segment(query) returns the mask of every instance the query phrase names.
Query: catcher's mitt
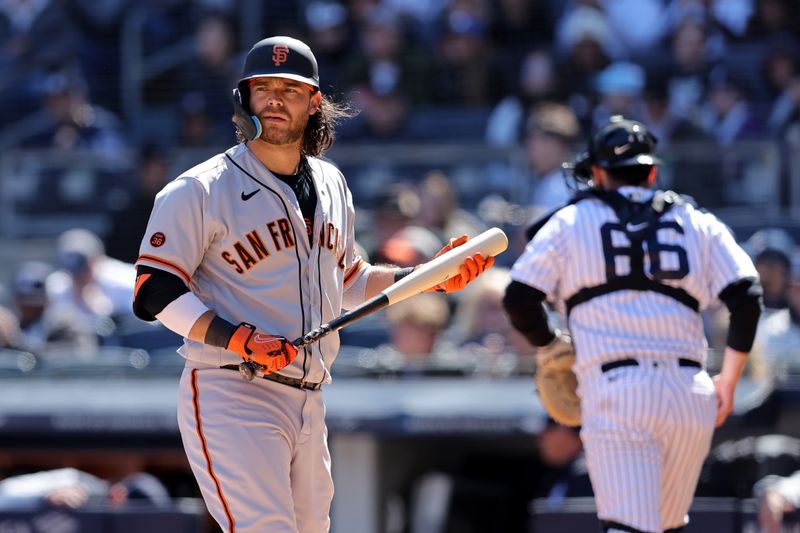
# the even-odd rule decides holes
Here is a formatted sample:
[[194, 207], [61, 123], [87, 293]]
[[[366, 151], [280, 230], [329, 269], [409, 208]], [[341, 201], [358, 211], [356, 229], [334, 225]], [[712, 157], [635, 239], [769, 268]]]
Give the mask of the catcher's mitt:
[[560, 424], [567, 426], [579, 426], [581, 422], [581, 409], [580, 400], [576, 393], [577, 381], [572, 366], [575, 360], [575, 355], [570, 336], [557, 331], [555, 339], [549, 344], [538, 348], [536, 353], [537, 365], [535, 376], [536, 385], [542, 403], [549, 415]]

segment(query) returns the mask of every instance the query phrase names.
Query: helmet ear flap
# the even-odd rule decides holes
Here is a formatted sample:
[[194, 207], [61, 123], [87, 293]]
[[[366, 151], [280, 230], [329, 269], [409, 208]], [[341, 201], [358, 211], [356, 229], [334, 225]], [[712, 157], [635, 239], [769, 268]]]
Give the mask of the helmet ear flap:
[[249, 141], [254, 140], [260, 137], [262, 133], [262, 126], [258, 117], [250, 114], [246, 108], [242, 93], [238, 87], [233, 89], [232, 98], [234, 110], [232, 121], [239, 132]]

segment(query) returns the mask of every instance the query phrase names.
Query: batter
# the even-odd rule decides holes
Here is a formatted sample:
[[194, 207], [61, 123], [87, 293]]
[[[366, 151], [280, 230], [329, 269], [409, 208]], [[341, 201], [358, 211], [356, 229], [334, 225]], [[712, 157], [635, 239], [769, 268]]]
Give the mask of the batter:
[[[548, 325], [543, 302], [549, 300], [566, 312], [576, 354], [575, 370], [582, 411], [582, 436], [599, 516], [606, 532], [681, 532], [715, 426], [722, 424], [732, 409], [733, 396], [754, 337], [761, 306], [761, 289], [753, 263], [720, 221], [674, 193], [651, 190], [659, 161], [654, 153], [656, 141], [642, 124], [616, 116], [593, 136], [588, 149], [574, 164], [575, 176], [590, 186], [543, 224], [514, 265], [504, 302], [514, 325], [534, 343], [548, 351], [566, 340]], [[730, 328], [721, 373], [712, 379], [705, 371], [707, 345], [699, 311], [719, 299], [730, 308]]]
[[[287, 340], [297, 338], [380, 292], [413, 269], [371, 265], [355, 254], [353, 201], [345, 179], [334, 165], [318, 157], [333, 143], [335, 123], [350, 113], [320, 94], [317, 62], [307, 45], [290, 37], [272, 37], [256, 43], [247, 56], [243, 74], [233, 94], [234, 120], [241, 143], [183, 173], [157, 195], [137, 263], [137, 277], [134, 309], [140, 318], [159, 321], [186, 338], [179, 352], [187, 361], [179, 387], [178, 419], [185, 450], [211, 515], [225, 532], [320, 532], [329, 530], [329, 512], [333, 491], [321, 386], [331, 382], [330, 370], [339, 349], [338, 335], [333, 334], [298, 350]], [[462, 288], [494, 262], [476, 253], [465, 260], [460, 274], [435, 288], [449, 293]], [[265, 368], [253, 382], [241, 378], [238, 369], [242, 361], [254, 361]], [[466, 235], [452, 240], [442, 251], [465, 243]]]

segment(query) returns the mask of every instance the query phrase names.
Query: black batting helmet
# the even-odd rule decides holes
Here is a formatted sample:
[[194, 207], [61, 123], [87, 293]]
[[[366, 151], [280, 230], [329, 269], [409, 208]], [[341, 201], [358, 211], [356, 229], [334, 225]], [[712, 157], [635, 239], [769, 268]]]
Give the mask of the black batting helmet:
[[663, 162], [655, 154], [657, 139], [643, 124], [637, 121], [625, 119], [622, 115], [615, 115], [591, 137], [587, 150], [578, 155], [572, 163], [566, 163], [562, 166], [567, 173], [572, 175], [578, 182], [588, 182], [591, 178], [591, 166], [596, 165], [608, 169], [637, 166], [646, 166], [659, 165]]
[[261, 40], [254, 45], [247, 54], [242, 76], [233, 92], [234, 113], [233, 122], [249, 141], [261, 135], [261, 124], [257, 117], [250, 116], [248, 80], [258, 77], [280, 77], [302, 82], [312, 87], [314, 91], [319, 91], [319, 75], [317, 61], [308, 45], [297, 39], [285, 36], [276, 36]]
[[264, 39], [255, 44], [247, 54], [243, 74], [239, 81], [240, 89], [243, 81], [258, 77], [279, 77], [291, 79], [305, 83], [319, 90], [319, 75], [317, 62], [310, 48], [300, 40], [285, 36], [277, 36]]

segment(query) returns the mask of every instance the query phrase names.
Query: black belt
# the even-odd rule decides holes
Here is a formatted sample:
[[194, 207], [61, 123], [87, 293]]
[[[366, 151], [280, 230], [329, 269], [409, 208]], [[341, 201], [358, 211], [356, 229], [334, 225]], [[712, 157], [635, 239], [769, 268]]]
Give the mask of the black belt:
[[[289, 377], [276, 373], [270, 373], [268, 374], [259, 374], [262, 378], [279, 383], [301, 389], [316, 391], [320, 389], [323, 383], [316, 383]], [[219, 368], [239, 371], [239, 365], [230, 364], [222, 366]]]
[[[601, 365], [601, 371], [604, 373], [616, 368], [628, 366], [637, 366], [640, 364], [638, 360], [631, 358], [624, 359], [607, 362]], [[688, 367], [703, 368], [700, 362], [694, 360], [683, 358], [678, 358], [678, 365], [684, 367]], [[653, 361], [654, 366], [659, 362]]]

